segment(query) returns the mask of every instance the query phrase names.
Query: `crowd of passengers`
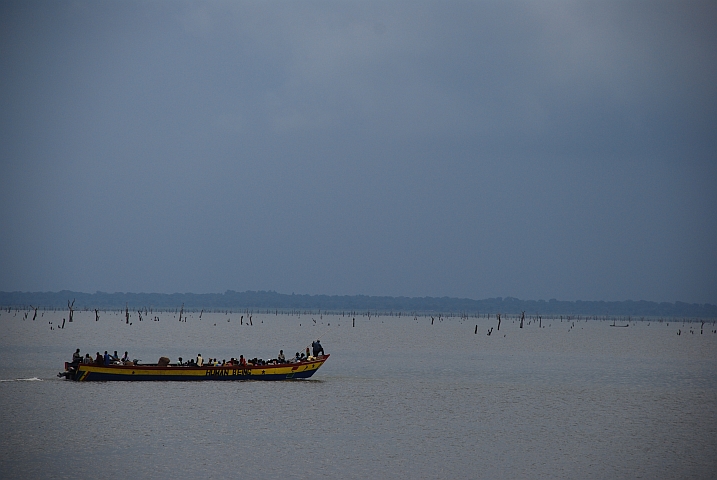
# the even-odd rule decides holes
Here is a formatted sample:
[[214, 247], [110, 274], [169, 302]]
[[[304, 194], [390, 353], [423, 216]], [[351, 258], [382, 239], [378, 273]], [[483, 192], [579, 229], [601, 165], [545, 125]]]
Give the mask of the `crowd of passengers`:
[[131, 365], [135, 364], [136, 360], [130, 360], [127, 352], [120, 358], [117, 351], [110, 355], [106, 350], [103, 355], [97, 352], [94, 358], [88, 353], [83, 357], [79, 348], [73, 353], [71, 365], [87, 364], [103, 366], [116, 364], [117, 365]]
[[[246, 359], [242, 355], [237, 359], [232, 357], [228, 362], [226, 359], [220, 361], [216, 358], [210, 358], [205, 361], [199, 353], [196, 358], [185, 361], [180, 356], [175, 366], [251, 366], [276, 365], [301, 362], [314, 360], [325, 354], [319, 340], [312, 342], [313, 356], [310, 352], [309, 347], [307, 347], [305, 353], [296, 352], [295, 356], [287, 360], [282, 349], [276, 358], [268, 360], [264, 360], [260, 358]], [[78, 348], [72, 357], [72, 361], [71, 365], [88, 364], [103, 366], [116, 365], [136, 365], [139, 361], [135, 359], [130, 360], [127, 352], [120, 358], [117, 351], [110, 355], [106, 350], [102, 356], [98, 351], [93, 359], [88, 352], [83, 358], [79, 348]], [[160, 364], [169, 365], [161, 360], [167, 357], [160, 358]]]

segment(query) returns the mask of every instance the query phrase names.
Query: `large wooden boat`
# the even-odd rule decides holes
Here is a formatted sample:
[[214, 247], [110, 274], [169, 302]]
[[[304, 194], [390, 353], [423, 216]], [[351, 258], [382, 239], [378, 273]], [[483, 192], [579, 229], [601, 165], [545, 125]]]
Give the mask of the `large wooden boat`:
[[181, 366], [171, 365], [163, 366], [155, 364], [139, 365], [113, 365], [101, 366], [93, 364], [83, 364], [75, 365], [65, 362], [65, 371], [59, 374], [69, 380], [80, 381], [194, 381], [219, 380], [271, 380], [304, 379], [312, 376], [328, 358], [328, 353], [310, 360], [293, 363], [262, 365], [250, 365], [242, 366], [236, 365], [214, 366]]

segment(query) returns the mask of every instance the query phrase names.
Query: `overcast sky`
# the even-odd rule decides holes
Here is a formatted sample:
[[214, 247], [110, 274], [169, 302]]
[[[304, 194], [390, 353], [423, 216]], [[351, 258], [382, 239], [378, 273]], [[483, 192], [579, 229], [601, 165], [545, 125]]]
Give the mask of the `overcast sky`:
[[207, 292], [273, 290], [283, 293], [543, 299], [717, 302], [717, 5], [714, 1], [526, 2], [410, 2], [257, 2], [93, 1], [1, 2], [0, 17], [0, 291]]

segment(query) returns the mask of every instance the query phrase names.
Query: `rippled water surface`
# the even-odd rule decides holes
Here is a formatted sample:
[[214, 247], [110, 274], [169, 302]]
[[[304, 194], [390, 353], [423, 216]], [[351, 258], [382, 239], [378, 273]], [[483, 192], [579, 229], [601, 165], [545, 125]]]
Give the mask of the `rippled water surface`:
[[[708, 478], [717, 475], [717, 341], [716, 326], [678, 322], [631, 322], [629, 328], [611, 328], [609, 322], [542, 320], [543, 328], [504, 320], [498, 333], [495, 319], [430, 318], [357, 316], [354, 328], [351, 318], [338, 316], [253, 314], [251, 327], [236, 313], [192, 313], [181, 324], [173, 313], [150, 314], [140, 323], [135, 312], [128, 326], [123, 313], [101, 312], [97, 323], [92, 312], [76, 312], [75, 322], [57, 330], [67, 312], [38, 312], [38, 318], [4, 310], [0, 318], [0, 478], [298, 478], [302, 477], [373, 478], [513, 478], [517, 477], [610, 478]], [[311, 380], [278, 382], [147, 382], [74, 383], [58, 379], [56, 374], [78, 346], [83, 354], [116, 350], [152, 363], [161, 356], [178, 357], [275, 357], [279, 349], [292, 353], [303, 349], [318, 336], [331, 357]]]

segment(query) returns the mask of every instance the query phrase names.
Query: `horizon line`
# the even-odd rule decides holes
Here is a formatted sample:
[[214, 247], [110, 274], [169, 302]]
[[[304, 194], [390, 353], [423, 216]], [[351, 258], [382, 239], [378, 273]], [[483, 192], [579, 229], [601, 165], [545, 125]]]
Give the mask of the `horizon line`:
[[241, 294], [246, 293], [260, 294], [265, 293], [288, 296], [325, 297], [353, 297], [399, 299], [436, 299], [465, 300], [477, 302], [491, 300], [503, 301], [510, 300], [525, 302], [539, 302], [549, 303], [554, 302], [579, 303], [622, 303], [626, 302], [641, 303], [669, 304], [673, 305], [678, 304], [706, 306], [717, 306], [708, 302], [701, 303], [693, 302], [686, 302], [678, 300], [673, 301], [637, 300], [630, 299], [622, 300], [562, 300], [554, 298], [546, 299], [523, 299], [511, 296], [502, 297], [500, 296], [480, 298], [474, 298], [442, 295], [438, 296], [375, 295], [363, 294], [328, 294], [322, 293], [318, 294], [296, 293], [282, 293], [275, 290], [251, 290], [239, 291], [228, 289], [223, 292], [209, 292], [205, 293], [183, 292], [164, 293], [160, 292], [137, 292], [123, 291], [109, 292], [97, 290], [93, 293], [65, 289], [57, 291], [23, 291], [19, 290], [9, 291], [0, 291], [0, 294], [60, 294], [64, 292], [86, 295], [95, 295], [99, 294], [110, 295], [164, 295], [168, 296], [179, 295], [225, 295], [229, 293]]

